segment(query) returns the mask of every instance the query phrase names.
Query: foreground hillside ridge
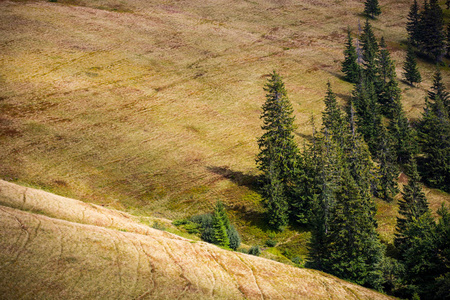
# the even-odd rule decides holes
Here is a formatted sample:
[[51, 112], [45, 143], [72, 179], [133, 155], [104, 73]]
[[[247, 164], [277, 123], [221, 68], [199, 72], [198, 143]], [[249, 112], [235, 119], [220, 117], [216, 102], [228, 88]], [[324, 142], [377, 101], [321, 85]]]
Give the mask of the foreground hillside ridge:
[[132, 216], [75, 200], [54, 195], [46, 192], [24, 187], [4, 181], [0, 181], [0, 281], [0, 298], [114, 298], [163, 299], [217, 298], [240, 299], [301, 299], [390, 299], [384, 295], [314, 270], [296, 268], [266, 259], [224, 250], [210, 244], [192, 241], [169, 233], [148, 227], [133, 220]]

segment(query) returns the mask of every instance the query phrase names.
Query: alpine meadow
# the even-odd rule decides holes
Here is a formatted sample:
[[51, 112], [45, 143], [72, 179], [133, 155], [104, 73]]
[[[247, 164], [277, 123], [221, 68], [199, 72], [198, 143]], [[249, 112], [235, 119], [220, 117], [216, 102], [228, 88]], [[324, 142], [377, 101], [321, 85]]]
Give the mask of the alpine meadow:
[[395, 299], [450, 300], [450, 2], [434, 0], [257, 0], [155, 1], [134, 0], [0, 0], [0, 299]]

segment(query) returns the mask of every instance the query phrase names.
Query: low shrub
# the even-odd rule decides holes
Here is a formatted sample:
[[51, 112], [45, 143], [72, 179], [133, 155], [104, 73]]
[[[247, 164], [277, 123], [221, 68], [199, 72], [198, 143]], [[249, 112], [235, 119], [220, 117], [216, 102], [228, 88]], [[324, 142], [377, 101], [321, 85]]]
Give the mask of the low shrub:
[[255, 246], [253, 246], [249, 249], [248, 254], [255, 255], [255, 256], [259, 256], [261, 253], [260, 247], [257, 245]]

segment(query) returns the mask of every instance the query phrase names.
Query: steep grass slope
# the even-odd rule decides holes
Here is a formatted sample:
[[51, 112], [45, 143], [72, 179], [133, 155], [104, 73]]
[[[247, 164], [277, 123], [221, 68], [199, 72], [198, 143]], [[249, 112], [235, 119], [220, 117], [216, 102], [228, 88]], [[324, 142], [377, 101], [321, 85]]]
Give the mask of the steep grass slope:
[[[301, 145], [311, 132], [309, 120], [312, 113], [320, 118], [326, 81], [330, 80], [342, 101], [348, 97], [352, 85], [341, 81], [340, 66], [347, 27], [357, 31], [363, 4], [358, 0], [342, 1], [315, 0], [301, 1], [228, 1], [214, 0], [172, 1], [60, 0], [55, 3], [44, 1], [0, 1], [0, 132], [0, 178], [40, 187], [69, 196], [144, 214], [158, 214], [172, 219], [207, 210], [220, 198], [230, 207], [258, 211], [258, 200], [250, 188], [256, 171], [254, 160], [257, 149], [256, 140], [261, 134], [260, 108], [264, 100], [263, 86], [268, 73], [275, 69], [283, 75], [294, 107], [298, 126], [298, 141]], [[410, 1], [380, 1], [384, 8], [382, 16], [373, 24], [378, 37], [385, 36], [400, 73], [404, 54], [399, 43], [405, 39], [405, 17]], [[425, 93], [424, 89], [410, 89], [403, 85], [405, 106], [410, 116], [417, 117], [420, 113]], [[424, 81], [422, 88], [429, 87], [432, 68], [422, 63]]]
[[188, 240], [166, 232], [157, 230], [138, 223], [129, 215], [44, 192], [0, 181], [0, 280], [0, 299], [70, 298], [74, 299], [267, 299], [389, 299], [389, 297], [316, 271], [296, 268], [265, 259], [235, 252], [227, 251], [210, 244]]

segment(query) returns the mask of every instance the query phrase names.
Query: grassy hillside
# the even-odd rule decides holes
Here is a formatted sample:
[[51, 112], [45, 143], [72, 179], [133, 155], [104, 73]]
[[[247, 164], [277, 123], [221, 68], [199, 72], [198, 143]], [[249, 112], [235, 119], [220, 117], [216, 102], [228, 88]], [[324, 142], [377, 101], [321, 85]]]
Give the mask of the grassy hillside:
[[64, 298], [69, 299], [244, 299], [390, 299], [386, 296], [314, 270], [300, 269], [250, 255], [224, 250], [210, 244], [188, 240], [166, 232], [154, 229], [137, 222], [133, 216], [93, 205], [5, 182], [0, 180], [0, 295], [2, 299]]
[[[255, 191], [257, 139], [261, 134], [260, 108], [264, 100], [263, 86], [269, 72], [275, 69], [283, 76], [295, 111], [298, 141], [302, 145], [312, 132], [309, 123], [311, 113], [320, 118], [326, 81], [331, 82], [342, 103], [347, 100], [352, 86], [342, 80], [340, 71], [347, 26], [357, 31], [363, 6], [360, 0], [339, 1], [319, 0], [295, 1], [230, 1], [210, 0], [177, 1], [59, 0], [55, 3], [44, 1], [0, 1], [0, 178], [136, 214], [174, 219], [209, 211], [217, 200], [224, 200], [247, 243], [260, 243], [268, 237], [260, 218], [261, 208], [259, 195]], [[383, 14], [372, 24], [378, 37], [385, 36], [399, 75], [404, 58], [405, 23], [410, 1], [381, 0]], [[416, 89], [402, 83], [404, 105], [410, 118], [420, 117], [426, 91], [430, 86], [433, 67], [426, 62], [419, 62], [424, 82]], [[385, 241], [392, 238], [395, 206], [379, 202], [380, 231]], [[299, 248], [297, 253], [304, 254], [308, 234], [288, 231], [276, 238]], [[438, 191], [426, 190], [433, 209], [450, 198]], [[445, 73], [444, 82], [450, 88], [450, 77]]]

